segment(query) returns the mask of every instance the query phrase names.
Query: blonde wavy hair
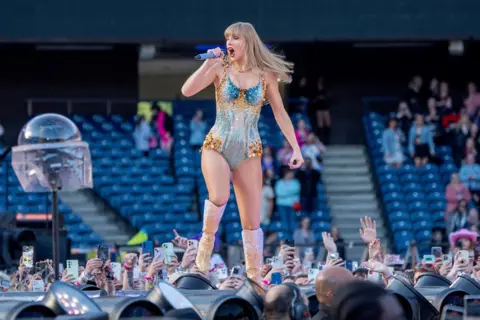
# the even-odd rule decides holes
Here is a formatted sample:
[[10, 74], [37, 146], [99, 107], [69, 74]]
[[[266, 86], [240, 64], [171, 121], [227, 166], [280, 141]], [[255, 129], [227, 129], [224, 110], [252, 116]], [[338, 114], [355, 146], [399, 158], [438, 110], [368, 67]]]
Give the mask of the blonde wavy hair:
[[291, 75], [293, 72], [293, 68], [294, 64], [288, 61], [286, 61], [284, 56], [273, 52], [267, 48], [258, 35], [252, 24], [245, 22], [237, 22], [227, 27], [224, 33], [226, 37], [232, 35], [243, 36], [245, 40], [245, 51], [247, 59], [247, 67], [252, 69], [257, 68], [276, 74], [277, 78], [282, 81], [287, 83], [291, 82]]

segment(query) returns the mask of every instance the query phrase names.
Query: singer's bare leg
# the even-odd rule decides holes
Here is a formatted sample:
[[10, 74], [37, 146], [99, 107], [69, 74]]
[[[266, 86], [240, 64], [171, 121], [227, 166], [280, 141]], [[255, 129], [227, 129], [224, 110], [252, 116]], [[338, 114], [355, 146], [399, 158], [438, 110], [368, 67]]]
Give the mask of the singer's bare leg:
[[230, 187], [231, 173], [230, 168], [223, 156], [216, 151], [204, 148], [202, 152], [201, 165], [203, 176], [205, 180], [208, 192], [208, 199], [217, 206], [222, 206], [228, 202], [230, 194]]
[[260, 228], [260, 218], [262, 185], [262, 169], [260, 156], [242, 161], [233, 172], [233, 179], [234, 189], [241, 219], [242, 227], [242, 234], [245, 257], [247, 276], [254, 281], [260, 282], [261, 278], [261, 270], [263, 263], [263, 232]]

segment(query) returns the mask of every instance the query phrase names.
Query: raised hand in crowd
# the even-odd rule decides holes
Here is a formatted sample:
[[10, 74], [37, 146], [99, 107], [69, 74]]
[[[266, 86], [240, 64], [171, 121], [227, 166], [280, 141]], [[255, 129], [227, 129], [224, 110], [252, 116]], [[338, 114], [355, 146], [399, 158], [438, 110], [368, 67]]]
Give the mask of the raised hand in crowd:
[[172, 241], [172, 243], [176, 246], [180, 248], [187, 249], [188, 245], [188, 239], [179, 235], [177, 231], [174, 228], [173, 230], [175, 237]]
[[128, 268], [132, 268], [134, 267], [138, 257], [137, 258], [137, 254], [133, 253], [128, 253], [125, 255], [124, 262], [124, 267]]
[[287, 260], [292, 259], [295, 255], [295, 248], [287, 245], [282, 245], [280, 248], [280, 250], [278, 256], [282, 258], [282, 261], [285, 263]]
[[61, 281], [63, 282], [70, 283], [74, 283], [75, 281], [75, 277], [72, 275], [67, 273], [67, 269], [64, 269], [62, 273]]
[[337, 247], [331, 234], [326, 232], [322, 232], [322, 238], [324, 246], [328, 253], [328, 255], [337, 253]]
[[101, 260], [97, 258], [93, 258], [88, 260], [85, 267], [84, 273], [86, 276], [87, 277], [91, 277], [94, 270], [99, 269], [101, 268], [103, 264]]
[[368, 244], [377, 239], [376, 225], [376, 221], [367, 216], [363, 219], [361, 217], [360, 222], [362, 227], [359, 231], [360, 235], [364, 242]]
[[166, 265], [167, 274], [170, 275], [175, 273], [176, 272], [176, 268], [181, 264], [179, 264], [177, 255], [173, 254], [175, 255], [171, 256], [171, 260], [169, 264]]
[[195, 262], [195, 261], [197, 254], [198, 249], [196, 247], [192, 246], [191, 246], [187, 248], [183, 256], [181, 264], [181, 267], [185, 269], [189, 269]]
[[241, 277], [229, 276], [225, 281], [220, 284], [219, 289], [220, 290], [237, 290], [243, 285], [244, 279]]
[[382, 275], [387, 286], [389, 281], [393, 275], [391, 274], [389, 269], [386, 265], [379, 261], [371, 260], [368, 261], [363, 264], [372, 271], [378, 273]]
[[332, 258], [334, 259], [328, 258], [326, 262], [326, 266], [331, 267], [344, 267], [345, 263], [343, 259], [339, 257], [340, 258]]
[[144, 253], [140, 254], [138, 266], [139, 270], [139, 272], [143, 273], [147, 271], [149, 264], [152, 258], [151, 256], [150, 258], [150, 253], [146, 252], [148, 253]]
[[383, 262], [383, 258], [381, 255], [381, 250], [380, 239], [376, 239], [368, 243], [369, 256], [369, 260]]
[[301, 258], [295, 257], [294, 261], [293, 259], [294, 265], [294, 266], [292, 270], [289, 272], [294, 275], [300, 272], [305, 271], [304, 269], [303, 271], [303, 265], [300, 259]]
[[154, 260], [149, 266], [146, 272], [146, 280], [153, 279], [161, 271], [164, 266], [164, 262], [159, 260]]
[[448, 276], [451, 271], [453, 266], [451, 263], [445, 264], [444, 265], [442, 261], [442, 263], [438, 268], [437, 264], [437, 261], [435, 261], [435, 266], [437, 269], [439, 274], [444, 277], [448, 277]]
[[[459, 273], [467, 273], [469, 268], [470, 262], [469, 260], [464, 260], [461, 255], [459, 250], [455, 256], [453, 266], [450, 271], [447, 275], [446, 277], [453, 282], [455, 280]], [[473, 272], [473, 267], [472, 270]]]

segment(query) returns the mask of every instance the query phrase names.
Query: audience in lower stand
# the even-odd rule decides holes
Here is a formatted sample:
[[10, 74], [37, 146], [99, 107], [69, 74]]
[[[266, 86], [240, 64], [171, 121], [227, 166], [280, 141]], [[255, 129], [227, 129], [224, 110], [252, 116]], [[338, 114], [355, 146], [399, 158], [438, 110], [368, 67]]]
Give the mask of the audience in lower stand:
[[319, 171], [313, 168], [313, 162], [311, 158], [306, 157], [304, 160], [304, 166], [297, 172], [296, 177], [300, 183], [301, 189], [300, 193], [301, 199], [301, 208], [303, 212], [309, 214], [316, 210], [317, 204], [317, 197], [318, 193], [317, 186], [321, 179]]
[[203, 118], [203, 110], [197, 110], [192, 118], [190, 122], [190, 137], [189, 141], [191, 146], [193, 150], [199, 150], [202, 145], [206, 135], [207, 125]]
[[405, 140], [405, 136], [401, 130], [397, 128], [397, 122], [395, 118], [391, 118], [388, 123], [388, 128], [384, 130], [383, 137], [383, 146], [385, 162], [390, 165], [397, 167], [401, 167], [404, 161], [404, 157], [402, 148], [402, 144]]
[[461, 183], [457, 172], [452, 173], [450, 183], [447, 185], [445, 194], [447, 202], [447, 206], [445, 216], [447, 219], [451, 212], [452, 212], [456, 209], [460, 200], [464, 200], [468, 202], [471, 200], [471, 196], [470, 192], [468, 188], [465, 184]]
[[284, 168], [284, 172], [283, 177], [276, 182], [275, 188], [277, 211], [280, 217], [280, 219], [285, 226], [295, 226], [295, 216], [292, 209], [295, 204], [300, 202], [300, 192], [301, 187], [299, 181], [295, 179], [295, 175], [293, 171], [288, 168]]

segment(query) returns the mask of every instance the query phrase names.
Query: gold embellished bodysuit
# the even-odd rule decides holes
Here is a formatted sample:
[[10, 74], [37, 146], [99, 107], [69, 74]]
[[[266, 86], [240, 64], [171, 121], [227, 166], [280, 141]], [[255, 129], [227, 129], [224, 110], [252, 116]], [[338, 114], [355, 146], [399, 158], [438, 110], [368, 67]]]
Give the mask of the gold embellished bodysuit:
[[215, 123], [207, 135], [202, 148], [206, 148], [214, 150], [220, 153], [226, 160], [232, 171], [245, 159], [262, 156], [262, 145], [258, 130], [258, 122], [261, 109], [265, 101], [266, 89], [264, 76], [264, 72], [260, 73], [259, 81], [256, 86], [246, 89], [238, 88], [232, 81], [229, 76], [225, 65], [224, 70], [220, 83], [216, 88], [216, 110], [217, 114]]

